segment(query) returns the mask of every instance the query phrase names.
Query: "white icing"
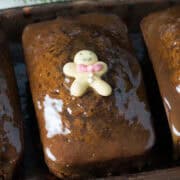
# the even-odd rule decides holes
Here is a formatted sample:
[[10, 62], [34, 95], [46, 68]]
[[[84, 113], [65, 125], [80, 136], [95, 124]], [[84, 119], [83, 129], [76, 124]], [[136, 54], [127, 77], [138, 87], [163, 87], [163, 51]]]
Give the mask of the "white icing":
[[69, 62], [65, 64], [63, 68], [63, 72], [66, 76], [75, 78], [70, 88], [70, 94], [73, 96], [79, 97], [85, 94], [88, 88], [90, 87], [94, 89], [97, 93], [103, 96], [108, 96], [112, 93], [112, 89], [110, 85], [106, 82], [101, 79], [101, 76], [106, 73], [108, 69], [107, 64], [101, 61], [98, 61], [98, 59], [95, 53], [91, 51], [87, 50], [82, 50], [78, 52], [77, 52], [74, 58], [74, 62]]
[[176, 85], [176, 90], [179, 94], [180, 92], [180, 83], [177, 87]]
[[90, 73], [88, 76], [88, 83], [92, 84], [94, 82], [94, 78], [93, 75], [94, 77], [93, 73]]
[[171, 106], [169, 102], [166, 97], [164, 97], [164, 101], [166, 104], [169, 110], [171, 110]]
[[65, 80], [66, 83], [70, 83], [70, 79], [66, 77]]
[[52, 160], [52, 161], [56, 161], [56, 158], [52, 153], [49, 148], [46, 148], [45, 152], [46, 150], [46, 156], [47, 154], [48, 158]]
[[62, 112], [63, 106], [63, 101], [60, 99], [56, 99], [52, 98], [48, 95], [46, 95], [43, 103], [44, 107], [44, 113], [45, 123], [45, 127], [47, 131], [47, 136], [48, 138], [52, 138], [54, 136], [59, 134], [62, 135], [66, 135], [71, 133], [71, 131], [66, 127], [64, 125], [61, 118], [60, 112]]
[[176, 136], [180, 136], [180, 131], [177, 130], [173, 124], [172, 126], [172, 130]]
[[90, 73], [88, 76], [92, 78], [94, 75], [93, 73]]
[[20, 138], [19, 129], [12, 124], [12, 122], [6, 121], [4, 123], [4, 130], [6, 131], [7, 137], [9, 141], [9, 143], [13, 145], [13, 147], [15, 147], [17, 152], [20, 153], [21, 149], [21, 145]]
[[42, 107], [40, 101], [37, 101], [38, 110], [39, 108], [41, 111]]
[[92, 84], [94, 81], [94, 79], [90, 77], [88, 79], [88, 83]]
[[72, 111], [68, 106], [67, 110], [69, 114], [72, 114]]

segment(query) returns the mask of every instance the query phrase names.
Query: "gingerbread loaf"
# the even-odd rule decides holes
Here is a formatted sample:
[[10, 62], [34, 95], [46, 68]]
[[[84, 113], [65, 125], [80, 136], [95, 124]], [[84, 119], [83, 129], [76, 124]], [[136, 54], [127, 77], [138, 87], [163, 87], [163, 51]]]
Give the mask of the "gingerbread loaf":
[[85, 177], [109, 175], [118, 169], [119, 170], [127, 169], [133, 166], [137, 167], [136, 162], [144, 162], [151, 150], [155, 142], [155, 138], [152, 119], [149, 109], [143, 83], [142, 74], [138, 63], [131, 50], [130, 44], [128, 40], [126, 25], [115, 15], [93, 14], [89, 14], [71, 18], [59, 18], [55, 20], [29, 25], [25, 28], [23, 35], [23, 45], [34, 105], [36, 111], [44, 152], [45, 160], [50, 170], [59, 177]]
[[17, 169], [17, 167], [21, 158], [22, 154], [22, 141], [22, 122], [19, 103], [18, 100], [18, 95], [14, 76], [13, 68], [11, 64], [10, 63], [10, 57], [8, 48], [6, 44], [4, 35], [1, 31], [0, 34], [0, 179], [7, 180], [8, 180], [12, 179], [13, 175]]
[[175, 157], [180, 156], [180, 6], [177, 6], [164, 11], [158, 12], [151, 14], [143, 19], [141, 23], [141, 27], [143, 32], [144, 37], [149, 53], [155, 72], [158, 82], [162, 98], [166, 112], [173, 140], [175, 152]]

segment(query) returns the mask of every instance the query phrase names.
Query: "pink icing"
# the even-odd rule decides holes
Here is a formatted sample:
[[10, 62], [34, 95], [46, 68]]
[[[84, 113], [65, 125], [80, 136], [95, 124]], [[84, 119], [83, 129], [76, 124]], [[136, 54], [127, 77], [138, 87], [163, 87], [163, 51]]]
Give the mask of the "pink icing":
[[98, 72], [102, 70], [103, 69], [103, 65], [101, 64], [87, 65], [82, 64], [78, 64], [77, 67], [77, 71], [80, 72]]

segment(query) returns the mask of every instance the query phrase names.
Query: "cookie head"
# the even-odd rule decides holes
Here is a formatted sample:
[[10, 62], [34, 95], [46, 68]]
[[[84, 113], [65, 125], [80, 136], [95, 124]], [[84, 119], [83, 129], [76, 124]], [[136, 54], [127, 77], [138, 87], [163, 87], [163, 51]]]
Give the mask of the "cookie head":
[[82, 50], [78, 52], [77, 52], [75, 56], [74, 57], [74, 62], [77, 64], [91, 65], [97, 62], [98, 60], [97, 55], [93, 52], [89, 50]]

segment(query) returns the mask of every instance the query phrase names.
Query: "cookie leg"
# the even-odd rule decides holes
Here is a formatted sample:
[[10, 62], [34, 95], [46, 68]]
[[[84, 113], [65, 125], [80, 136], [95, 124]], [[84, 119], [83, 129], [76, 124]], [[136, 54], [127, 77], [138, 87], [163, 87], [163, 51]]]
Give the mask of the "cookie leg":
[[103, 96], [109, 96], [111, 94], [112, 90], [111, 86], [107, 83], [101, 79], [99, 78], [97, 78], [94, 82], [89, 85], [99, 94]]
[[76, 96], [78, 97], [83, 95], [87, 89], [88, 87], [88, 83], [86, 82], [81, 81], [76, 79], [72, 84], [70, 89], [71, 95]]

